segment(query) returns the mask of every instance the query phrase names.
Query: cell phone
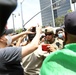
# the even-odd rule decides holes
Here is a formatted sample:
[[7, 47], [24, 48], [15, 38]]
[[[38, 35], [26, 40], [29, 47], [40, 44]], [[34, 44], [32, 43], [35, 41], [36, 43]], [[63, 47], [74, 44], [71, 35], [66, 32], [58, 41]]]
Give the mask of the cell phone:
[[42, 47], [42, 51], [48, 51], [47, 46], [49, 46], [49, 44], [43, 44]]
[[34, 32], [36, 32], [36, 27], [33, 27], [31, 31]]

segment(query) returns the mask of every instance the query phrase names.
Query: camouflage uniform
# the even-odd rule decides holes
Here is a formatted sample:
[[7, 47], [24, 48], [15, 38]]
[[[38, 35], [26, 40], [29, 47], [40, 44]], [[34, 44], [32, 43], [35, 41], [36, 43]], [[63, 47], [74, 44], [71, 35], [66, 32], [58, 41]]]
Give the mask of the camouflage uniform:
[[55, 38], [54, 42], [50, 43], [49, 41], [45, 40], [44, 43], [47, 44], [51, 44], [53, 47], [54, 45], [54, 47], [56, 50], [64, 48], [63, 47], [63, 41], [59, 39], [57, 39]]
[[52, 27], [49, 27], [45, 28], [45, 34], [48, 33], [52, 32], [53, 34], [54, 41], [52, 42], [50, 42], [47, 40], [44, 41], [45, 44], [49, 44], [53, 45], [56, 50], [64, 48], [63, 47], [63, 40], [59, 39], [54, 37], [54, 28]]

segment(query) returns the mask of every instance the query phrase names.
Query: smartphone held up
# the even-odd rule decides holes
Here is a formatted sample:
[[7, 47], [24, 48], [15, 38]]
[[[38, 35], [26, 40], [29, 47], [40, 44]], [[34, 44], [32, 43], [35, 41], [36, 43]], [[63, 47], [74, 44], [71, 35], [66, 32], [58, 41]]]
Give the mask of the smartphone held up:
[[36, 27], [34, 27], [30, 30], [33, 32], [36, 32]]

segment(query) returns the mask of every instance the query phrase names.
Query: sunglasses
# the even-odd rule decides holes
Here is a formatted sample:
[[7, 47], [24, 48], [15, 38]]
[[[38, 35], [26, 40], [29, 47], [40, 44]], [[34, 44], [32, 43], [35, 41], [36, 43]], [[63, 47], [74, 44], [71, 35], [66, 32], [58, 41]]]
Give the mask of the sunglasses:
[[53, 34], [54, 33], [45, 33], [45, 36], [49, 35], [49, 36]]

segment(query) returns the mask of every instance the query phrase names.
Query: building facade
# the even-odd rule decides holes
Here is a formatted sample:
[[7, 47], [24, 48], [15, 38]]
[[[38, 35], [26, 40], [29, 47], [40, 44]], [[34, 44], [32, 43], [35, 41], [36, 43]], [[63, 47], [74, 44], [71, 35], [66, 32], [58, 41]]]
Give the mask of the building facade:
[[[57, 18], [57, 17], [66, 15], [68, 13], [68, 9], [69, 11], [71, 9], [71, 5], [70, 0], [40, 0], [40, 7], [42, 11], [41, 10], [42, 23], [43, 26], [47, 26], [50, 25], [54, 27], [53, 23], [54, 24], [53, 22], [55, 22], [55, 18]], [[43, 10], [44, 8], [45, 10]], [[47, 9], [45, 9], [45, 8], [46, 8]], [[53, 18], [54, 18], [54, 19], [53, 20]]]

